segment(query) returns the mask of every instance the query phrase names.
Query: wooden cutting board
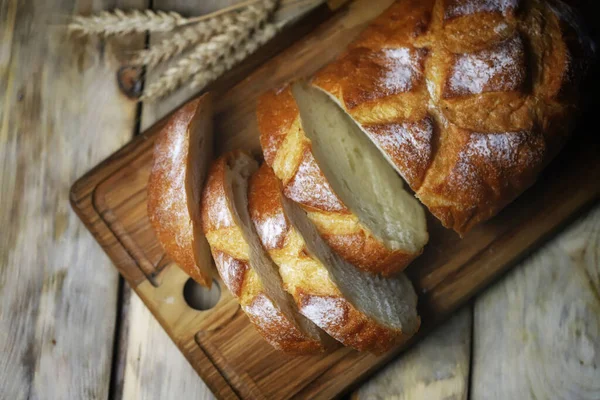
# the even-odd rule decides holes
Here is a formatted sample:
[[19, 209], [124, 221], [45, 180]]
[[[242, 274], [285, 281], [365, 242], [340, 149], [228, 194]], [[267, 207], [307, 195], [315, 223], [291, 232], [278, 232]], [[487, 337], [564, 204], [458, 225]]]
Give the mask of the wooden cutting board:
[[[328, 355], [295, 357], [278, 353], [259, 337], [235, 301], [222, 284], [220, 301], [211, 310], [199, 311], [188, 306], [183, 294], [188, 278], [166, 257], [149, 224], [146, 212], [146, 190], [155, 135], [163, 124], [164, 119], [92, 170], [73, 185], [71, 195], [72, 206], [124, 276], [217, 397], [222, 398], [284, 399], [291, 398], [332, 398], [345, 392], [397, 355], [403, 347], [379, 357], [342, 348]], [[600, 163], [596, 161], [600, 148], [590, 130], [580, 129], [575, 138], [543, 174], [536, 184], [494, 219], [472, 231], [463, 240], [429, 216], [430, 241], [423, 255], [409, 267], [408, 272], [419, 293], [419, 309], [423, 324], [417, 340], [581, 211], [596, 202], [600, 196]], [[357, 0], [327, 19], [309, 34], [263, 65], [234, 87], [224, 90], [231, 82], [223, 82], [215, 84], [217, 154], [237, 147], [260, 153], [254, 112], [257, 95], [294, 77], [309, 75], [334, 58], [370, 21], [390, 4], [392, 0]], [[323, 18], [314, 18], [302, 23], [307, 26]]]

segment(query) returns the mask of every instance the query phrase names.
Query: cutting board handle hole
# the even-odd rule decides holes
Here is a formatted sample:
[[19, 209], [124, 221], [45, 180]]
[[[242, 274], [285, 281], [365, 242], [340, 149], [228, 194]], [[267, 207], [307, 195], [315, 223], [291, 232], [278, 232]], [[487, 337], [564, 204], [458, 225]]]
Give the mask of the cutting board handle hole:
[[221, 295], [221, 290], [218, 282], [214, 281], [211, 289], [203, 287], [192, 279], [188, 279], [183, 289], [183, 295], [186, 302], [191, 308], [202, 311], [211, 309], [217, 305]]

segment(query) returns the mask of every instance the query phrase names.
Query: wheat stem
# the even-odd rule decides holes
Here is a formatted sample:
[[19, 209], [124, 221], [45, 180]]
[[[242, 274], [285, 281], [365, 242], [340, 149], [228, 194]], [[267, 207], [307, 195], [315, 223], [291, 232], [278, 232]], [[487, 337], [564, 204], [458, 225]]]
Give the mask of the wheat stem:
[[196, 17], [186, 18], [175, 12], [170, 12], [147, 10], [133, 10], [128, 12], [118, 9], [113, 10], [112, 12], [104, 11], [94, 15], [86, 16], [73, 16], [71, 21], [67, 27], [68, 31], [72, 33], [84, 36], [91, 35], [112, 36], [110, 35], [150, 32], [163, 32], [170, 31], [176, 28], [210, 19], [221, 15], [226, 14], [253, 4], [262, 2], [264, 0], [247, 0], [242, 2], [229, 6], [211, 13]]
[[207, 42], [198, 44], [190, 53], [178, 61], [176, 65], [166, 70], [157, 81], [149, 85], [142, 99], [163, 97], [179, 87], [185, 81], [189, 79], [203, 69], [208, 69], [215, 65], [220, 59], [236, 47], [265, 21], [276, 6], [276, 0], [266, 0], [262, 4], [250, 6], [238, 14], [236, 23], [228, 26], [223, 33], [215, 36]]
[[[153, 45], [149, 48], [136, 52], [131, 62], [132, 65], [145, 65], [149, 67], [153, 67], [174, 57], [182, 53], [197, 44], [205, 41], [213, 36], [223, 32], [228, 25], [235, 23], [236, 13], [231, 12], [237, 9], [248, 4], [254, 3], [258, 0], [253, 0], [249, 2], [243, 2], [211, 14], [205, 16], [213, 16], [205, 21], [201, 21], [197, 18], [192, 18], [188, 20], [189, 22], [196, 21], [196, 23], [185, 27], [179, 32], [175, 32], [173, 36], [163, 39], [159, 44]], [[320, 1], [318, 0], [290, 0], [282, 4], [278, 9], [278, 11], [288, 7], [299, 6]]]
[[90, 16], [74, 16], [68, 27], [69, 32], [82, 35], [97, 35], [108, 36], [112, 35], [144, 32], [148, 31], [153, 32], [163, 32], [172, 30], [177, 27], [186, 24], [188, 20], [175, 12], [170, 12], [146, 10], [142, 11], [138, 10], [127, 12], [117, 9], [112, 12], [103, 11], [98, 14]]
[[[74, 16], [67, 27], [69, 32], [83, 36], [90, 35], [99, 35], [107, 37], [111, 35], [150, 32], [166, 32], [177, 28], [211, 19], [263, 1], [264, 0], [247, 0], [204, 15], [190, 18], [186, 18], [175, 12], [170, 12], [146, 10], [135, 10], [126, 12], [117, 8], [111, 12], [105, 11], [89, 16]], [[282, 8], [322, 1], [324, 0], [291, 0], [284, 3]]]
[[275, 24], [266, 24], [263, 28], [250, 37], [230, 54], [225, 56], [222, 61], [205, 70], [199, 72], [192, 77], [191, 82], [191, 87], [202, 89], [230, 69], [253, 53], [262, 45], [272, 38], [277, 32], [280, 27]]
[[136, 53], [132, 61], [132, 65], [145, 65], [149, 67], [153, 67], [182, 53], [194, 45], [206, 41], [212, 37], [223, 32], [230, 24], [235, 24], [236, 20], [233, 15], [225, 14], [184, 28], [181, 32], [175, 32], [171, 37], [163, 39], [159, 44], [152, 46], [148, 49], [142, 50]]

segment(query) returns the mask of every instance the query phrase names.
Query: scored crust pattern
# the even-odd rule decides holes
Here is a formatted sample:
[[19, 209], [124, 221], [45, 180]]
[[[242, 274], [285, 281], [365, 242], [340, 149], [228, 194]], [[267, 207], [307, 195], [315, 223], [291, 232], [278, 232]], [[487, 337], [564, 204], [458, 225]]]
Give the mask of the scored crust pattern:
[[327, 92], [349, 113], [385, 154], [420, 199], [444, 225], [463, 234], [477, 224], [491, 217], [533, 183], [540, 171], [565, 142], [575, 102], [575, 90], [572, 77], [576, 74], [573, 52], [569, 45], [572, 30], [547, 3], [536, 0], [402, 0], [395, 3], [369, 26], [341, 57], [318, 72], [313, 79], [313, 84]]

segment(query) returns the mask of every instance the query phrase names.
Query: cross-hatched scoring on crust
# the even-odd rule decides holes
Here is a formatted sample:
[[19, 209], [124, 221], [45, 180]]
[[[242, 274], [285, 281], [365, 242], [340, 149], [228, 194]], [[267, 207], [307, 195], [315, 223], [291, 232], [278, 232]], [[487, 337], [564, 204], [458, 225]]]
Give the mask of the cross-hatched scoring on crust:
[[301, 125], [300, 119], [298, 116], [290, 128], [286, 133], [283, 140], [277, 149], [274, 159], [272, 163], [272, 168], [285, 187], [294, 176], [299, 166], [302, 161], [307, 140]]
[[237, 297], [241, 296], [241, 291], [246, 274], [249, 269], [250, 248], [243, 235], [242, 231], [237, 225], [231, 227], [212, 231], [206, 233], [206, 238], [210, 245], [214, 261], [219, 273], [228, 289]]
[[532, 132], [524, 131], [517, 132], [485, 133], [471, 132], [468, 140], [459, 153], [456, 162], [447, 177], [446, 183], [448, 190], [461, 192], [465, 199], [469, 198], [473, 201], [478, 201], [485, 197], [505, 196], [509, 193], [505, 190], [495, 193], [500, 188], [514, 186], [518, 187], [523, 184], [522, 180], [534, 175], [542, 166], [545, 153], [545, 144], [542, 137]]
[[206, 237], [211, 246], [211, 248], [228, 253], [233, 257], [240, 260], [245, 261], [249, 260], [250, 249], [241, 229], [237, 226], [231, 226], [233, 227], [218, 230], [214, 230], [206, 233]]
[[267, 216], [267, 217], [254, 220], [255, 227], [263, 245], [266, 250], [276, 249], [282, 247], [288, 228], [288, 224], [285, 216], [282, 210], [278, 210], [277, 212]]
[[424, 177], [425, 173], [431, 162], [432, 156], [432, 146], [434, 122], [431, 117], [427, 117], [415, 122], [403, 122], [386, 124], [366, 125], [364, 127], [378, 147], [380, 147], [391, 160], [394, 165], [401, 164], [398, 168], [400, 173], [410, 186], [414, 188], [418, 188]]
[[443, 92], [443, 98], [449, 98], [467, 95], [474, 95], [486, 92], [504, 91], [503, 92], [519, 90], [523, 86], [526, 77], [525, 56], [523, 41], [519, 36], [515, 36], [490, 48], [475, 52], [454, 55], [454, 61], [450, 68]]
[[337, 67], [347, 71], [343, 89], [345, 106], [351, 109], [362, 104], [387, 97], [415, 91], [418, 86], [423, 82], [424, 74], [424, 64], [427, 54], [427, 50], [410, 47], [399, 47], [395, 48], [384, 48], [375, 51], [364, 48], [353, 48]]
[[213, 254], [214, 260], [220, 275], [222, 277], [223, 281], [232, 294], [237, 297], [240, 297], [245, 275], [249, 268], [247, 261], [242, 261], [235, 258], [225, 252], [217, 250], [213, 250]]
[[[318, 165], [310, 149], [306, 148], [301, 161], [293, 177], [284, 188], [284, 192], [287, 197], [299, 203], [309, 207], [331, 211], [347, 211], [346, 207], [336, 195]], [[303, 145], [298, 147], [304, 148]]]
[[[319, 72], [313, 82], [336, 99], [378, 146], [428, 207], [446, 225], [462, 233], [476, 223], [487, 219], [531, 184], [552, 153], [548, 148], [555, 142], [560, 144], [564, 125], [553, 121], [569, 119], [563, 108], [571, 101], [559, 97], [560, 88], [574, 86], [569, 80], [571, 52], [565, 38], [568, 34], [561, 25], [561, 17], [542, 2], [532, 1], [525, 6], [523, 0], [440, 0], [419, 2], [407, 0], [396, 2], [336, 61]], [[432, 118], [432, 129], [409, 130], [428, 115]], [[392, 76], [397, 76], [399, 84], [389, 85]], [[409, 73], [407, 66], [423, 67]], [[558, 141], [549, 137], [559, 136]]]
[[309, 211], [307, 214], [312, 222], [317, 227], [320, 232], [326, 232], [333, 237], [334, 236], [347, 236], [359, 234], [362, 230], [362, 227], [359, 222], [358, 217], [354, 214], [341, 214], [337, 212]]

